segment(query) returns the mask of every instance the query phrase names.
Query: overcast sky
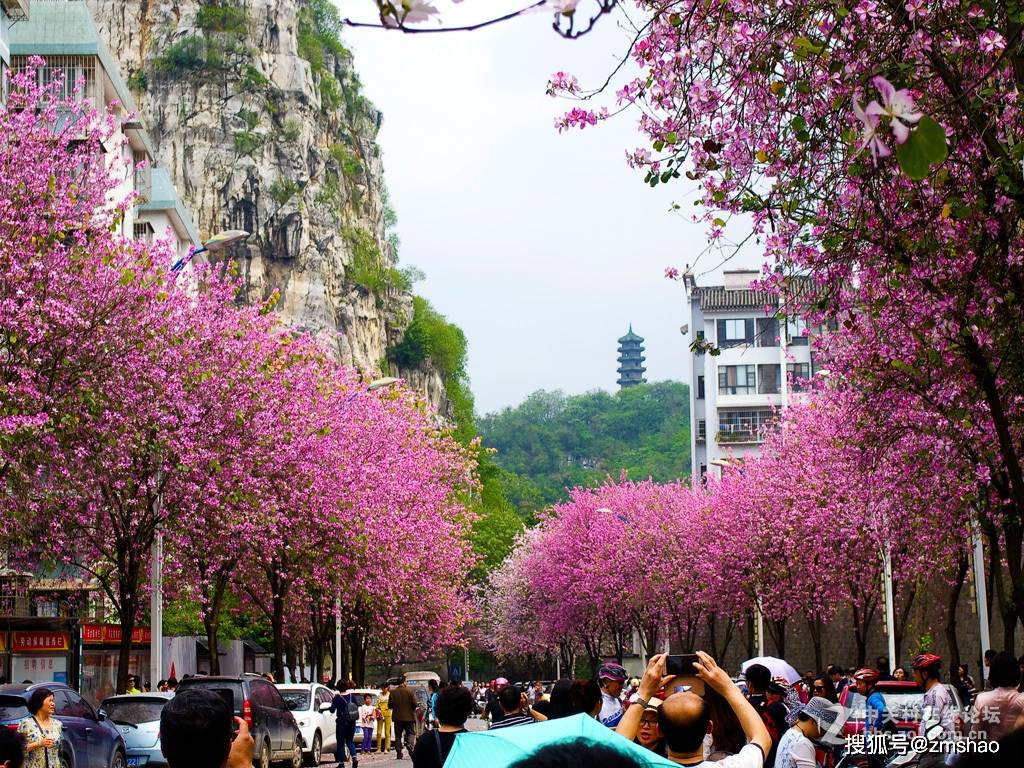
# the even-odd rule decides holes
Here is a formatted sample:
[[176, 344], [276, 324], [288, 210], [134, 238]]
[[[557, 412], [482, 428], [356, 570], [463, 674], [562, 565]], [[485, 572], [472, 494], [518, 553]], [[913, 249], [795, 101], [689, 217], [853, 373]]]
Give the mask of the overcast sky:
[[[664, 267], [692, 263], [705, 245], [703, 229], [668, 211], [673, 200], [693, 211], [694, 185], [687, 181], [652, 190], [625, 163], [625, 150], [641, 145], [635, 115], [628, 113], [593, 128], [559, 135], [552, 125], [555, 117], [574, 105], [547, 97], [544, 85], [557, 69], [572, 72], [587, 86], [604, 80], [628, 41], [615, 19], [605, 18], [594, 33], [576, 41], [565, 41], [550, 31], [550, 15], [537, 14], [471, 33], [407, 35], [379, 30], [345, 30], [365, 92], [385, 116], [379, 137], [392, 203], [398, 213], [402, 263], [420, 267], [428, 276], [415, 289], [466, 332], [469, 342], [469, 373], [480, 414], [517, 404], [536, 389], [560, 389], [570, 393], [616, 388], [616, 340], [630, 325], [647, 340], [647, 380], [682, 379], [685, 348], [678, 328], [686, 321], [680, 285], [663, 278]], [[437, 4], [453, 22], [519, 5], [508, 0], [469, 0], [456, 8], [441, 0]], [[374, 4], [369, 0], [335, 0], [343, 16], [371, 21]], [[719, 260], [711, 253], [699, 261], [698, 275]], [[704, 284], [720, 276], [720, 270], [697, 280]]]

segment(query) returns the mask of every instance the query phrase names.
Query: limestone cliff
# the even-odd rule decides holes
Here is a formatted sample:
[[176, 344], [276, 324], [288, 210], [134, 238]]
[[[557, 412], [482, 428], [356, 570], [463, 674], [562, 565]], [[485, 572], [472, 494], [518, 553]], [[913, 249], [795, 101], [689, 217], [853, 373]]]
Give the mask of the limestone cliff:
[[[204, 237], [225, 229], [244, 229], [254, 234], [247, 245], [231, 252], [241, 265], [250, 302], [280, 293], [277, 309], [288, 323], [315, 332], [335, 347], [338, 358], [374, 377], [387, 369], [386, 350], [400, 340], [412, 317], [408, 277], [395, 267], [379, 148], [374, 140], [382, 117], [362, 95], [351, 56], [340, 42], [328, 0], [86, 0], [133, 90], [157, 148], [160, 162], [167, 168]], [[441, 377], [427, 365], [399, 372], [443, 411], [447, 409]]]

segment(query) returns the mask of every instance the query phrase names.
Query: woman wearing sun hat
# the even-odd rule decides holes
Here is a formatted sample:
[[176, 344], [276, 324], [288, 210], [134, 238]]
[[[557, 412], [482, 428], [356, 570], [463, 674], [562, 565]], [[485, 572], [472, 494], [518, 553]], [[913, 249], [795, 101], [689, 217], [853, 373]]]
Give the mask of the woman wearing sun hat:
[[775, 768], [816, 768], [815, 743], [821, 741], [836, 722], [838, 714], [833, 704], [823, 697], [813, 697], [800, 710], [794, 725], [785, 732], [779, 742], [776, 754]]

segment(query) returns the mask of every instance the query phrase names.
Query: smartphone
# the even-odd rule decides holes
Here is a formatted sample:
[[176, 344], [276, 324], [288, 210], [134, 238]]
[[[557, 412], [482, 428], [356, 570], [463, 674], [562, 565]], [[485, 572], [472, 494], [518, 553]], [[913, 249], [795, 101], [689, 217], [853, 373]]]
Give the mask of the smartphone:
[[681, 675], [689, 677], [696, 677], [696, 668], [692, 665], [700, 660], [696, 654], [683, 654], [679, 655], [669, 655], [666, 659], [666, 675]]
[[238, 726], [234, 719], [235, 714], [234, 701], [234, 692], [230, 689], [213, 689], [226, 703], [232, 715], [232, 735], [236, 734], [238, 730]]

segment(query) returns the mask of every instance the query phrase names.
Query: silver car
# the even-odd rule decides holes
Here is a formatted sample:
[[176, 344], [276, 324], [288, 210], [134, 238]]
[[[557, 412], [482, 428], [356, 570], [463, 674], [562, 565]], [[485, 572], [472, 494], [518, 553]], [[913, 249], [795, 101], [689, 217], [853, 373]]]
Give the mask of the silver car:
[[134, 768], [140, 766], [166, 766], [167, 762], [162, 753], [160, 742], [160, 718], [163, 707], [174, 694], [155, 692], [151, 693], [111, 696], [102, 702], [100, 709], [123, 736], [127, 749], [127, 767]]

